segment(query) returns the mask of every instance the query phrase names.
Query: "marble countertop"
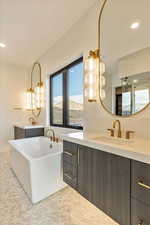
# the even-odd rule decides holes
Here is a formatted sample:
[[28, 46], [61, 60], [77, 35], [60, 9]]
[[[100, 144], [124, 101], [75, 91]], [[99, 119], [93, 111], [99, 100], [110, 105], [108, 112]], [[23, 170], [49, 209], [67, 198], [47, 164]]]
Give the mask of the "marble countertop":
[[24, 129], [29, 129], [40, 128], [44, 128], [45, 126], [41, 124], [32, 125], [30, 124], [23, 124], [17, 123], [19, 124], [14, 124], [14, 126]]
[[[150, 140], [145, 139], [135, 138], [125, 142], [125, 140], [121, 143], [109, 140], [109, 142], [98, 139], [98, 136], [96, 136], [88, 135], [82, 132], [77, 132], [75, 133], [71, 133], [62, 135], [62, 139], [68, 141], [75, 143], [93, 148], [99, 150], [118, 155], [124, 157], [139, 161], [150, 164]], [[99, 137], [105, 136], [103, 135], [99, 135]]]

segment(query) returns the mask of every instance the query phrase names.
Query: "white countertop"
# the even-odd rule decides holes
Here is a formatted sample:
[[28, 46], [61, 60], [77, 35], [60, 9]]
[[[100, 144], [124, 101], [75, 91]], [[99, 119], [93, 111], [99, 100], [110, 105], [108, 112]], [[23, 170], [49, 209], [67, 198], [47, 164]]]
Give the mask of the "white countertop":
[[[75, 143], [93, 148], [99, 150], [107, 152], [118, 155], [124, 157], [139, 161], [150, 164], [150, 140], [144, 139], [137, 139], [135, 138], [130, 141], [127, 143], [122, 144], [116, 143], [110, 143], [110, 140], [108, 143], [104, 141], [98, 140], [93, 139], [99, 136], [97, 136], [93, 137], [82, 132], [75, 132], [77, 133], [73, 133], [62, 135], [62, 139], [68, 141]], [[103, 135], [98, 135], [101, 136], [105, 136]]]
[[34, 125], [28, 124], [18, 124], [20, 123], [14, 125], [14, 126], [24, 129], [30, 129], [39, 128], [43, 128], [46, 126], [39, 124]]

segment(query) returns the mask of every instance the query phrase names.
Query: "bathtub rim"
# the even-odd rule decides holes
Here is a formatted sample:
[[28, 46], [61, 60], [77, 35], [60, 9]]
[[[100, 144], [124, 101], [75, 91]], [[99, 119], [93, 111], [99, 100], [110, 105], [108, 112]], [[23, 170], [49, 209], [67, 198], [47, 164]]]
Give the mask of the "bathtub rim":
[[[14, 150], [21, 154], [28, 160], [30, 161], [28, 162], [38, 161], [47, 157], [49, 157], [53, 155], [62, 154], [63, 152], [63, 144], [62, 142], [56, 143], [55, 144], [55, 145], [59, 144], [58, 145], [62, 147], [62, 148], [59, 152], [55, 152], [51, 153], [51, 152], [45, 155], [40, 157], [36, 157], [34, 158], [31, 156], [30, 156], [23, 151], [25, 150], [19, 150], [17, 145], [16, 144], [17, 141], [26, 141], [30, 139], [31, 140], [38, 139], [42, 138], [50, 140], [49, 139], [49, 138], [45, 136], [39, 136], [37, 137], [26, 138], [15, 140], [9, 140], [8, 142], [11, 147]], [[53, 144], [51, 141], [50, 144], [52, 143]]]

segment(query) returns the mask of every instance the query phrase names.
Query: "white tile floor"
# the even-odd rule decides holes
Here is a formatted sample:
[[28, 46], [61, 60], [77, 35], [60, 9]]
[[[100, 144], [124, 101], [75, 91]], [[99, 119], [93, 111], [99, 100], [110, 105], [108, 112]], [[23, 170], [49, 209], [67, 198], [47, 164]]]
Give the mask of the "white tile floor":
[[9, 152], [5, 153], [0, 153], [0, 225], [119, 225], [113, 221], [102, 212], [95, 207], [77, 193], [72, 189], [68, 187], [61, 191], [55, 194], [33, 206], [18, 183], [11, 170], [9, 161], [10, 157]]

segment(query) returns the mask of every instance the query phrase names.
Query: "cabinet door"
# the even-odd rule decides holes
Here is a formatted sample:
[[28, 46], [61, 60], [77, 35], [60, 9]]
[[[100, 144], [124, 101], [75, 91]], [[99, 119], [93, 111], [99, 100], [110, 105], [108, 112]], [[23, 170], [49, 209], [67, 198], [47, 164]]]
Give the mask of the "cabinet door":
[[92, 180], [92, 150], [87, 147], [83, 146], [79, 146], [78, 149], [78, 191], [81, 195], [87, 199], [87, 200], [92, 201], [92, 185], [93, 187]]
[[98, 150], [93, 150], [93, 154], [92, 161], [93, 159], [92, 174], [93, 178], [92, 199], [92, 203], [100, 209], [106, 213], [107, 213], [108, 205], [107, 207], [108, 189], [108, 184], [109, 180], [108, 173], [108, 166], [109, 154]]
[[130, 201], [131, 203], [130, 197], [131, 199], [130, 192], [130, 170], [131, 165], [130, 160], [123, 157], [120, 157], [115, 155], [109, 154], [109, 159], [107, 162], [107, 167], [108, 175], [107, 173], [108, 178], [107, 189], [108, 190], [107, 197], [107, 205], [108, 209], [107, 211], [108, 215], [109, 215], [121, 225], [125, 225], [130, 224]]
[[93, 150], [92, 160], [93, 160], [92, 164], [93, 176], [92, 200], [92, 201], [94, 205], [95, 205], [103, 211], [110, 216], [121, 225], [125, 225], [130, 224], [130, 160], [119, 156], [104, 152], [97, 150]]

